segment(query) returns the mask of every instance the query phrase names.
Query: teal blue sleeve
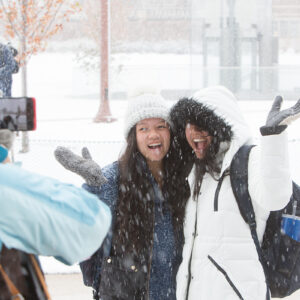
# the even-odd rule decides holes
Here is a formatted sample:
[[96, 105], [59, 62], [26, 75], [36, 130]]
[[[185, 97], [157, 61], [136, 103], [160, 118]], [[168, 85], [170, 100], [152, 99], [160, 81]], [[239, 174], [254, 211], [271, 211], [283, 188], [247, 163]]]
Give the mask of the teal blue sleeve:
[[64, 263], [69, 265], [84, 260], [90, 256], [99, 248], [109, 229], [111, 221], [110, 209], [94, 195], [81, 188], [47, 177], [26, 171], [17, 166], [10, 164], [0, 164], [0, 240], [6, 247], [19, 249], [26, 252], [40, 255], [53, 256]]
[[0, 145], [0, 163], [2, 162], [7, 158], [8, 154], [8, 150], [4, 147]]

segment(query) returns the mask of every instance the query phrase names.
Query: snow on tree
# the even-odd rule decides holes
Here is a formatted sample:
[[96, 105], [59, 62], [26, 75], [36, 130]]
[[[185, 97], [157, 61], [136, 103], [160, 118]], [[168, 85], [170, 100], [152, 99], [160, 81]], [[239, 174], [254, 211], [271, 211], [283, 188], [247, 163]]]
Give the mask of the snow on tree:
[[[80, 11], [81, 7], [78, 1], [74, 1], [70, 0], [66, 1], [62, 0], [46, 0], [42, 1], [38, 0], [0, 0], [0, 27], [2, 27], [6, 38], [9, 39], [17, 39], [19, 43], [19, 50], [18, 59], [22, 68], [22, 95], [27, 97], [27, 64], [31, 56], [45, 50], [49, 39], [63, 29], [63, 24], [69, 21], [70, 16]], [[25, 131], [22, 138], [22, 152], [29, 152], [29, 147], [28, 136]]]

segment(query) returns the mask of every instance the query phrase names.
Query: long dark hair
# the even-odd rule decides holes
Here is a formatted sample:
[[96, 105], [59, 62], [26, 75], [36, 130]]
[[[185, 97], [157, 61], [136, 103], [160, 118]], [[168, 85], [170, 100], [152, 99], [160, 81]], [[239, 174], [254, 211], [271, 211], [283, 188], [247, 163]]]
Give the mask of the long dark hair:
[[[194, 158], [195, 165], [195, 169], [194, 173], [195, 177], [193, 192], [193, 198], [195, 199], [199, 196], [201, 188], [203, 177], [205, 173], [209, 173], [215, 180], [217, 180], [215, 175], [217, 174], [221, 171], [220, 167], [217, 163], [216, 159], [216, 155], [219, 148], [219, 142], [218, 138], [214, 137], [213, 137], [212, 141], [208, 149], [204, 158], [200, 160], [201, 159]], [[195, 157], [194, 153], [193, 156]]]
[[[214, 111], [201, 103], [192, 98], [181, 98], [172, 108], [170, 114], [171, 120], [174, 126], [175, 131], [177, 135], [178, 143], [182, 153], [182, 159], [185, 163], [185, 171], [188, 172], [191, 170], [193, 163], [195, 166], [195, 177], [193, 191], [194, 200], [199, 195], [204, 174], [209, 173], [212, 177], [216, 179], [216, 174], [220, 172], [220, 166], [217, 161], [216, 157], [220, 149], [221, 142], [230, 142], [233, 136], [233, 133], [229, 124], [222, 118], [216, 115]], [[205, 157], [202, 159], [197, 159], [186, 139], [185, 132], [185, 128], [188, 123], [195, 125], [203, 129], [208, 131], [213, 138]]]
[[[148, 227], [152, 224], [147, 224], [149, 218], [144, 216], [153, 213], [154, 201], [154, 192], [150, 177], [152, 176], [149, 172], [145, 172], [146, 163], [145, 159], [138, 150], [136, 138], [136, 129], [135, 126], [129, 132], [127, 140], [127, 146], [124, 152], [119, 159], [120, 178], [119, 179], [119, 201], [117, 211], [117, 218], [116, 223], [119, 236], [119, 244], [123, 245], [130, 244], [130, 249], [134, 251], [140, 251], [148, 245], [144, 242], [145, 236], [145, 231], [152, 229]], [[178, 160], [178, 154], [176, 148], [176, 142], [171, 131], [171, 139], [170, 148], [163, 160], [163, 173], [164, 177], [162, 191], [165, 200], [172, 214], [175, 239], [178, 243], [183, 243], [182, 236], [183, 221], [186, 203], [190, 193], [186, 178], [182, 176], [176, 167]], [[128, 250], [125, 245], [123, 252]]]

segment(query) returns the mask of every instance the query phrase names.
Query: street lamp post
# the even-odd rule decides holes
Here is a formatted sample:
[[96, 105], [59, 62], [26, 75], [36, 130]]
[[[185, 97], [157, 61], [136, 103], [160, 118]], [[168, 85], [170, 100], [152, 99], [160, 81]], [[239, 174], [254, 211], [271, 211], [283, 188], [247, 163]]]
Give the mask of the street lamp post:
[[239, 26], [236, 21], [235, 14], [235, 0], [227, 0], [228, 16], [226, 20], [226, 24], [223, 24], [223, 16], [221, 16], [220, 41], [220, 64], [221, 68], [220, 73], [220, 79], [221, 83], [229, 88], [235, 92], [239, 90], [241, 85], [240, 62], [240, 37]]
[[94, 119], [94, 122], [106, 122], [106, 123], [115, 121], [116, 119], [112, 117], [110, 110], [109, 103], [109, 14], [110, 4], [109, 0], [100, 0], [101, 18], [101, 41], [100, 50], [101, 54], [100, 73], [101, 78], [100, 79], [101, 83], [100, 90], [100, 106], [98, 111]]

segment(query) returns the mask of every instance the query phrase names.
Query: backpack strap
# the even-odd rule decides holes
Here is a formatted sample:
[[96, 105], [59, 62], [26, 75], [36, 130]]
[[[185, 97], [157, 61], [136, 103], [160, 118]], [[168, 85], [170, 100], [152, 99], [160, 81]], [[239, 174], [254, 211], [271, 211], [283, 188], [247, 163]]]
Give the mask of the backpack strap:
[[[50, 300], [52, 300], [51, 299], [45, 280], [36, 257], [32, 254], [30, 254], [29, 257], [31, 262], [33, 266], [34, 271], [45, 295], [45, 299]], [[0, 273], [2, 276], [11, 295], [11, 299], [16, 300], [24, 300], [24, 298], [21, 293], [9, 277], [7, 273], [5, 271], [1, 263], [0, 265]]]
[[243, 145], [238, 151], [233, 158], [230, 168], [230, 179], [233, 193], [235, 197], [241, 214], [245, 221], [250, 227], [251, 235], [255, 245], [261, 265], [262, 265], [266, 280], [267, 286], [267, 292], [266, 299], [269, 300], [270, 296], [268, 280], [267, 271], [264, 263], [263, 254], [259, 241], [256, 229], [257, 225], [256, 223], [255, 214], [252, 203], [248, 188], [248, 164], [249, 156], [250, 152], [254, 145]]
[[21, 294], [20, 292], [11, 280], [3, 268], [1, 264], [0, 265], [0, 272], [4, 280], [9, 291], [11, 295], [11, 299], [20, 300], [24, 300], [24, 298]]
[[241, 214], [247, 224], [251, 227], [256, 228], [256, 224], [255, 215], [252, 203], [248, 189], [248, 163], [250, 152], [254, 145], [243, 145], [238, 151], [233, 158], [230, 168], [230, 178], [232, 189], [238, 205]]
[[33, 254], [30, 254], [30, 259], [32, 263], [37, 276], [44, 292], [45, 296], [47, 300], [51, 300], [51, 299], [47, 286], [46, 282], [39, 265], [36, 258]]

